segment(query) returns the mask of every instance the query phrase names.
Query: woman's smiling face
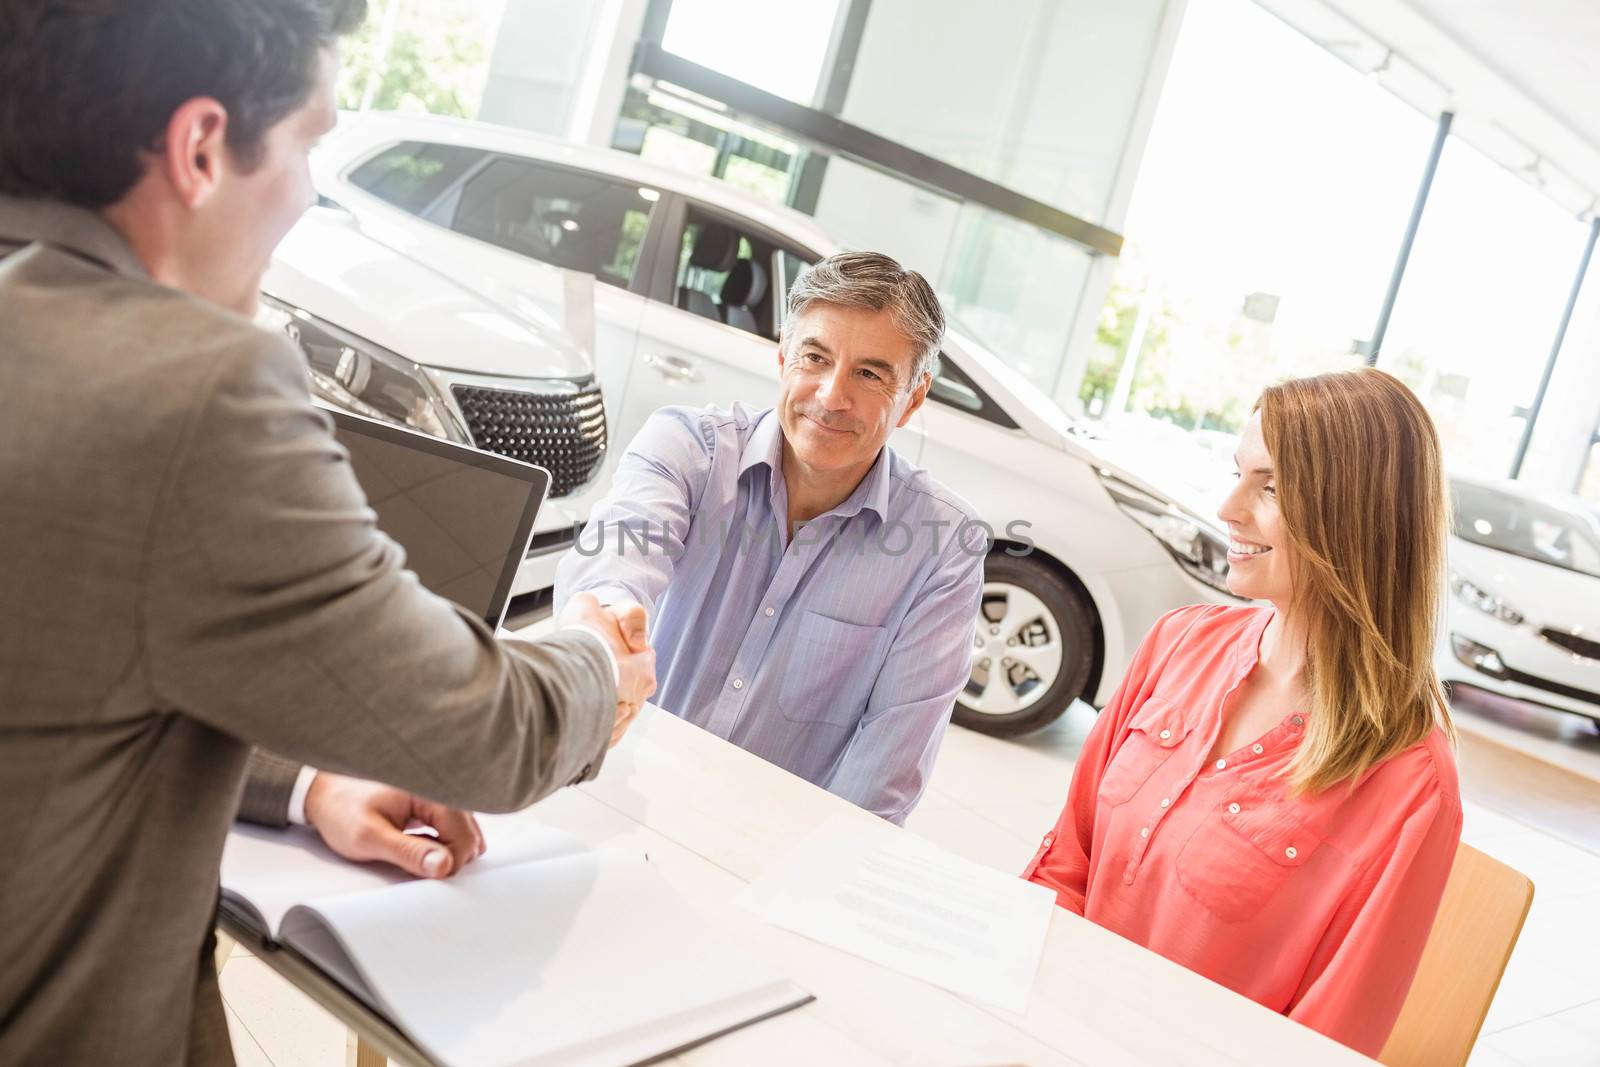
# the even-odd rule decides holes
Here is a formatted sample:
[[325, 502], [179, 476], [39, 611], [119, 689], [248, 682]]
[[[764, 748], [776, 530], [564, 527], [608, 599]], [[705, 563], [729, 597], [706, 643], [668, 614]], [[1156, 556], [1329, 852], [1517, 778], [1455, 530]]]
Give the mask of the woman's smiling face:
[[1288, 543], [1277, 498], [1273, 459], [1267, 449], [1258, 412], [1248, 422], [1236, 452], [1237, 484], [1217, 513], [1227, 525], [1230, 534], [1228, 588], [1236, 595], [1251, 599], [1266, 600], [1285, 608], [1291, 601], [1293, 592]]

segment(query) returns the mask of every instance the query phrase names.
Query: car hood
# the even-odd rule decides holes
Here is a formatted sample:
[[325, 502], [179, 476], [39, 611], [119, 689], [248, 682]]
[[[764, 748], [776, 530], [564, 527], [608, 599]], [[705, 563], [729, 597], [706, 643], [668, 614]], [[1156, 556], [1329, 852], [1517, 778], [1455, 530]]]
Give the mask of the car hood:
[[973, 338], [953, 328], [947, 335], [947, 347], [959, 356], [962, 368], [982, 387], [993, 395], [1026, 435], [1155, 496], [1175, 504], [1202, 525], [1225, 537], [1226, 531], [1214, 516], [1222, 496], [1199, 491], [1194, 485], [1172, 475], [1160, 461], [1128, 445], [1102, 438], [1090, 424], [1074, 418], [1037, 386]]
[[496, 377], [574, 379], [592, 375], [592, 364], [580, 346], [563, 332], [494, 303], [458, 281], [380, 243], [361, 232], [353, 217], [341, 209], [320, 207], [309, 210], [280, 245], [261, 284], [265, 292], [410, 359], [436, 368]]
[[1452, 571], [1485, 591], [1502, 598], [1536, 627], [1548, 626], [1600, 639], [1600, 579], [1474, 543], [1452, 536], [1448, 545]]

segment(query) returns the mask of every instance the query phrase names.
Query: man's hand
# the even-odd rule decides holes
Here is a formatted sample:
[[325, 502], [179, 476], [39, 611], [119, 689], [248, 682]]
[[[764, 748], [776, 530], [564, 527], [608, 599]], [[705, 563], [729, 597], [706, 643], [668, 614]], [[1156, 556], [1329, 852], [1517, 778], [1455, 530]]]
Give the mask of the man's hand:
[[[473, 815], [437, 804], [386, 785], [319, 771], [307, 792], [304, 807], [306, 818], [333, 851], [350, 860], [387, 862], [417, 877], [444, 879], [484, 852], [483, 836]], [[407, 827], [431, 827], [439, 837], [403, 833]]]
[[644, 699], [654, 692], [654, 653], [648, 642], [646, 611], [640, 604], [630, 602], [613, 606], [610, 610], [616, 618], [618, 628], [632, 655], [648, 654], [650, 667], [649, 691], [644, 693], [637, 702], [619, 701], [616, 720], [609, 746], [614, 747], [622, 738], [636, 716]]
[[619, 667], [618, 700], [616, 719], [610, 744], [614, 746], [621, 738], [642, 704], [655, 690], [655, 654], [648, 642], [646, 611], [636, 603], [617, 604], [603, 609], [594, 596], [581, 592], [572, 598], [562, 612], [558, 623], [563, 626], [582, 626], [596, 632], [610, 647]]

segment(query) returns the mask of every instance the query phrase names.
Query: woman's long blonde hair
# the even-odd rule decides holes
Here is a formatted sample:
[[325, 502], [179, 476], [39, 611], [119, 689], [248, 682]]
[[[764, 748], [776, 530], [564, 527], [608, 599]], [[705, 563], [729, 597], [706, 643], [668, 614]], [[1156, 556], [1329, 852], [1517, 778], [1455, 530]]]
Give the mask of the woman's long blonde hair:
[[1356, 783], [1368, 769], [1421, 741], [1438, 725], [1454, 738], [1448, 707], [1433, 666], [1434, 643], [1445, 573], [1448, 505], [1437, 433], [1430, 418], [1412, 391], [1392, 375], [1373, 369], [1359, 369], [1288, 381], [1266, 388], [1257, 404], [1265, 443], [1273, 461], [1278, 501], [1290, 547], [1295, 613], [1305, 625], [1310, 714], [1299, 750], [1285, 772], [1295, 793], [1316, 792], [1342, 782]]

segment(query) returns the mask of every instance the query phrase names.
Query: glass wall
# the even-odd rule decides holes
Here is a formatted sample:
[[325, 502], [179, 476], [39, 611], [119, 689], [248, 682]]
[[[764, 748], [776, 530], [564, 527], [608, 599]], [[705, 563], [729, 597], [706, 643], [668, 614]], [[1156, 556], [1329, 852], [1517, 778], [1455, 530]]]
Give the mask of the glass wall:
[[1379, 363], [1403, 378], [1423, 397], [1439, 428], [1447, 462], [1453, 470], [1482, 477], [1505, 477], [1509, 470], [1576, 271], [1587, 228], [1534, 188], [1455, 137], [1447, 142]]
[[1105, 433], [1168, 443], [1172, 434], [1152, 421], [1201, 432], [1223, 475], [1232, 470], [1227, 436], [1240, 430], [1262, 385], [1282, 377], [1359, 365], [1376, 319], [1432, 135], [1431, 123], [1248, 0], [1191, 0], [1134, 192], [1127, 225], [1128, 243], [1098, 325], [1096, 350], [1078, 393], [1086, 414], [1106, 420]]
[[341, 41], [341, 66], [337, 88], [338, 107], [349, 110], [394, 110], [471, 117], [476, 115], [484, 92], [489, 63], [507, 0], [372, 0], [367, 18], [358, 31]]
[[[1098, 324], [1096, 349], [1078, 393], [1086, 414], [1104, 419], [1104, 433], [1165, 450], [1179, 444], [1210, 456], [1218, 479], [1231, 470], [1230, 447], [1262, 385], [1277, 379], [1363, 364], [1433, 137], [1435, 124], [1319, 46], [1245, 0], [1191, 0], [1129, 211], [1127, 248]], [[1454, 136], [1446, 143], [1378, 364], [1412, 385], [1439, 425], [1447, 463], [1453, 471], [1485, 477], [1507, 476], [1585, 239], [1585, 227], [1530, 184]], [[1600, 494], [1600, 474], [1591, 462], [1586, 484]]]

